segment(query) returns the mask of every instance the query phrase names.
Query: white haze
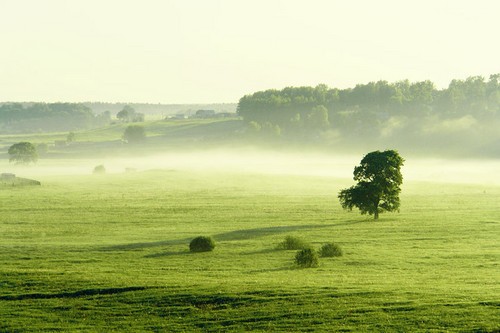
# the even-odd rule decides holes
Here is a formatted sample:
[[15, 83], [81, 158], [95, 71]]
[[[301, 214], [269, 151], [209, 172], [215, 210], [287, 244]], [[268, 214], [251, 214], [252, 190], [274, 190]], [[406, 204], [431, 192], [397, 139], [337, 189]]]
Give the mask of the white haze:
[[[332, 155], [316, 153], [285, 153], [254, 151], [235, 151], [174, 152], [146, 157], [126, 158], [54, 160], [48, 159], [42, 159], [34, 166], [19, 166], [9, 165], [6, 160], [0, 161], [0, 172], [12, 172], [21, 177], [32, 177], [66, 175], [90, 175], [96, 165], [104, 165], [107, 173], [125, 173], [127, 168], [138, 172], [157, 169], [202, 172], [212, 172], [279, 175], [314, 176], [347, 179], [351, 179], [354, 166], [359, 164], [362, 156]], [[402, 171], [405, 181], [424, 181], [454, 183], [500, 185], [500, 160], [465, 160], [429, 159], [406, 157], [406, 161]]]

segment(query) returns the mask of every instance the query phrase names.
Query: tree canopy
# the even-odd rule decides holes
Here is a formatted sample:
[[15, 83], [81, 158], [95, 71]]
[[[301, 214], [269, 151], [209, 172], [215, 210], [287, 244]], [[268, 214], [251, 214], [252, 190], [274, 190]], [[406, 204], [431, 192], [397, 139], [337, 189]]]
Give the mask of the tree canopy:
[[129, 105], [125, 105], [122, 110], [117, 113], [116, 117], [121, 120], [127, 122], [143, 122], [145, 118], [143, 113], [137, 113], [135, 109]]
[[404, 160], [396, 150], [387, 150], [383, 152], [375, 151], [364, 156], [359, 165], [354, 168], [354, 179], [358, 184], [349, 188], [340, 191], [338, 197], [343, 208], [351, 210], [356, 207], [364, 214], [374, 215], [374, 219], [378, 219], [380, 212], [388, 211], [389, 212], [398, 210], [400, 206], [399, 192], [401, 191], [400, 186], [402, 184], [403, 178], [400, 170]]
[[90, 108], [80, 103], [5, 103], [0, 105], [0, 129], [12, 132], [54, 131], [60, 131], [90, 128], [109, 124], [110, 118], [108, 113], [104, 113], [99, 115], [95, 115]]
[[17, 164], [23, 164], [36, 163], [38, 159], [38, 155], [36, 147], [32, 143], [28, 142], [21, 142], [11, 145], [8, 150], [8, 154], [10, 155], [9, 162], [14, 162]]
[[144, 141], [144, 140], [146, 136], [144, 127], [139, 125], [129, 125], [125, 130], [123, 135], [123, 139], [127, 141], [129, 143], [138, 143]]
[[[420, 147], [424, 141], [445, 141], [447, 147], [460, 151], [466, 146], [475, 149], [483, 146], [495, 151], [493, 138], [500, 139], [500, 135], [497, 129], [500, 124], [500, 74], [490, 75], [489, 80], [479, 76], [473, 76], [463, 80], [452, 80], [446, 89], [437, 89], [431, 81], [411, 82], [407, 80], [395, 82], [380, 81], [357, 85], [353, 88], [343, 89], [331, 88], [322, 84], [315, 87], [287, 87], [281, 90], [273, 89], [257, 92], [244, 96], [239, 100], [237, 112], [247, 124], [249, 133], [254, 133], [260, 127], [263, 134], [265, 128], [279, 128], [279, 137], [286, 139], [327, 143], [336, 137], [340, 142], [352, 145], [375, 141], [380, 145], [391, 145], [395, 142], [403, 143], [410, 147]], [[478, 133], [487, 135], [479, 137]]]

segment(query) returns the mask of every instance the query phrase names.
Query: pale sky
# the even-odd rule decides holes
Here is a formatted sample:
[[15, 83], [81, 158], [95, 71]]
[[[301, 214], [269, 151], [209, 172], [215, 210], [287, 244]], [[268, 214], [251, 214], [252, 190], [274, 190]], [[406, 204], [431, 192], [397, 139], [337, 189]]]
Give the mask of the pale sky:
[[386, 80], [391, 82], [406, 79], [411, 81], [432, 80], [439, 88], [446, 87], [451, 79], [479, 75], [488, 78], [490, 74], [500, 73], [500, 1], [496, 0], [422, 0], [416, 1], [394, 0], [166, 0], [0, 0], [0, 101], [79, 102], [83, 101], [173, 103], [237, 102], [243, 95], [266, 89], [294, 86], [325, 84], [331, 87], [346, 88], [371, 81]]

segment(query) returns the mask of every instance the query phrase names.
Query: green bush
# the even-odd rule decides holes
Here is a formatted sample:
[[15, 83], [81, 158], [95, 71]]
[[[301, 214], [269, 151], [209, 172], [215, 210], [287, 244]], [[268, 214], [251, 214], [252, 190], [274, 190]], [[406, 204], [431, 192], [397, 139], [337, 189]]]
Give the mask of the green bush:
[[95, 167], [93, 171], [94, 174], [102, 174], [106, 173], [106, 169], [105, 169], [104, 165], [99, 165]]
[[313, 267], [318, 267], [319, 265], [319, 258], [317, 253], [314, 249], [308, 248], [298, 251], [295, 257], [295, 261], [298, 266], [306, 268]]
[[215, 247], [215, 241], [210, 237], [202, 236], [201, 236], [194, 238], [190, 243], [189, 248], [190, 246], [190, 252], [205, 252], [212, 251]]
[[139, 143], [145, 140], [146, 136], [144, 126], [138, 125], [129, 125], [125, 130], [123, 135], [123, 139], [130, 144]]
[[283, 242], [279, 243], [277, 247], [278, 249], [289, 250], [297, 250], [304, 249], [309, 247], [309, 244], [302, 239], [298, 237], [290, 236], [286, 236]]
[[321, 247], [320, 252], [320, 256], [323, 257], [333, 257], [342, 256], [343, 252], [339, 245], [338, 245], [334, 243], [326, 243]]

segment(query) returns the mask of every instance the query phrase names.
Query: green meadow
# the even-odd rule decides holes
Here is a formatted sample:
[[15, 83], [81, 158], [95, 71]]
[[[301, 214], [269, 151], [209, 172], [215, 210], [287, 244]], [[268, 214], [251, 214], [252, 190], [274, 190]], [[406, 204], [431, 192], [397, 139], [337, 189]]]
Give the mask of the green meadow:
[[[0, 171], [14, 173], [20, 178], [0, 181], [0, 332], [47, 332], [60, 331], [91, 332], [170, 332], [273, 331], [292, 332], [373, 331], [396, 332], [498, 332], [500, 328], [500, 185], [493, 176], [498, 167], [494, 160], [460, 162], [408, 158], [405, 164], [400, 213], [382, 213], [378, 222], [357, 212], [343, 211], [336, 196], [340, 189], [353, 185], [352, 170], [363, 154], [340, 157], [331, 152], [275, 151], [286, 143], [270, 143], [265, 151], [245, 145], [241, 120], [183, 120], [143, 122], [147, 135], [145, 143], [129, 146], [120, 140], [126, 124], [75, 133], [76, 141], [67, 146], [53, 145], [55, 140], [65, 140], [68, 133], [49, 133], [0, 135]], [[334, 242], [343, 249], [342, 257], [320, 258], [318, 268], [298, 268], [293, 260], [297, 251], [278, 249], [286, 236], [299, 237], [317, 250], [324, 244]], [[7, 148], [20, 140], [49, 146], [34, 166], [16, 166], [8, 163]], [[189, 242], [197, 236], [212, 236], [217, 244], [213, 252], [190, 253]], [[94, 167], [101, 164], [106, 167], [106, 174], [91, 174]]]
[[[284, 175], [264, 173], [171, 168], [112, 174], [40, 175], [41, 186], [0, 187], [0, 332], [64, 331], [95, 332], [127, 331], [138, 332], [297, 331], [471, 332], [498, 332], [500, 328], [500, 200], [500, 187], [493, 185], [471, 185], [408, 181], [403, 184], [401, 212], [381, 214], [380, 220], [342, 210], [336, 197], [339, 190], [352, 184], [349, 173], [343, 179], [321, 175]], [[294, 264], [295, 251], [278, 250], [277, 245], [287, 236], [299, 236], [317, 249], [324, 243], [337, 242], [345, 254], [341, 257], [320, 259], [320, 267], [303, 269]], [[189, 253], [189, 241], [199, 235], [212, 236], [217, 242], [213, 252]]]

